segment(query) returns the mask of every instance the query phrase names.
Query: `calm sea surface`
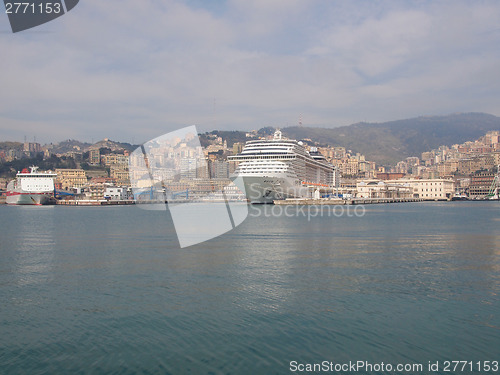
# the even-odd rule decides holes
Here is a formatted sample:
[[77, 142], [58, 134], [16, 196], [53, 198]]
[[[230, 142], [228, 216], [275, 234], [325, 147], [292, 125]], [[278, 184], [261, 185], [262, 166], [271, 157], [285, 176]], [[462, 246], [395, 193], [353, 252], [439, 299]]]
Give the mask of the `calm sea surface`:
[[24, 207], [0, 206], [0, 374], [291, 374], [290, 362], [304, 363], [366, 361], [373, 363], [424, 363], [449, 360], [486, 361], [500, 360], [500, 204], [496, 202], [431, 202], [366, 206], [364, 217], [314, 217], [286, 215], [271, 216], [271, 206], [251, 206], [251, 216], [241, 226], [223, 236], [189, 248], [180, 249], [168, 212], [146, 211], [133, 207]]

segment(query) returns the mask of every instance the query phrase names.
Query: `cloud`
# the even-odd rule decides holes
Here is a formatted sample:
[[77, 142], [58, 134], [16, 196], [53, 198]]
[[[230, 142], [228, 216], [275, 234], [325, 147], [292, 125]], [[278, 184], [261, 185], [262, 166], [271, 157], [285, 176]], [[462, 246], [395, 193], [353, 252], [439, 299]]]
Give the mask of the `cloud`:
[[[128, 0], [81, 2], [72, 12], [31, 32], [12, 34], [5, 32], [0, 34], [1, 59], [0, 138], [21, 138], [25, 134], [49, 141], [75, 137], [86, 140], [108, 137], [119, 140], [145, 140], [182, 126], [197, 124], [200, 129], [249, 129], [267, 125], [296, 124], [301, 113], [306, 126], [338, 126], [360, 121], [380, 121], [420, 115], [479, 110], [497, 114], [500, 82], [497, 66], [500, 62], [499, 39], [500, 4], [494, 1], [419, 2], [415, 3], [388, 2], [366, 3], [357, 1], [345, 3], [317, 1], [229, 1], [215, 5], [193, 0], [188, 2], [144, 0], [139, 3]], [[6, 30], [8, 26], [4, 18], [0, 27]]]

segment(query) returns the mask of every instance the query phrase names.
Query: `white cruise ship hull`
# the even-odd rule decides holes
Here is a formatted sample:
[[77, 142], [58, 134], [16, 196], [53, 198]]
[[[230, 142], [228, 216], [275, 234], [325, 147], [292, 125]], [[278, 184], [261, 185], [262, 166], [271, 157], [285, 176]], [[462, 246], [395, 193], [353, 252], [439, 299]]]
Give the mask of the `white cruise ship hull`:
[[243, 179], [246, 196], [250, 203], [259, 204], [272, 204], [276, 200], [280, 200], [288, 198], [296, 198], [307, 197], [308, 193], [308, 189], [304, 187], [299, 186], [297, 180], [286, 177], [275, 176], [271, 177], [255, 176], [238, 176]]

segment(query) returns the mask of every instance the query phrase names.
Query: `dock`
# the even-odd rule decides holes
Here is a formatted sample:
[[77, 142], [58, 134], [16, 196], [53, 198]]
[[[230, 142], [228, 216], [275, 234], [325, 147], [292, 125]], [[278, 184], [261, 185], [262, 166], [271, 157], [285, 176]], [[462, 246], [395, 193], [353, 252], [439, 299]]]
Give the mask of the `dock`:
[[57, 200], [56, 205], [79, 206], [106, 206], [127, 205], [132, 205], [136, 202], [132, 200], [79, 200], [69, 199], [67, 200]]
[[274, 203], [276, 205], [360, 205], [371, 204], [394, 203], [421, 202], [425, 200], [422, 198], [356, 198], [342, 199], [340, 198], [322, 199], [302, 198], [300, 199], [295, 199], [275, 200]]

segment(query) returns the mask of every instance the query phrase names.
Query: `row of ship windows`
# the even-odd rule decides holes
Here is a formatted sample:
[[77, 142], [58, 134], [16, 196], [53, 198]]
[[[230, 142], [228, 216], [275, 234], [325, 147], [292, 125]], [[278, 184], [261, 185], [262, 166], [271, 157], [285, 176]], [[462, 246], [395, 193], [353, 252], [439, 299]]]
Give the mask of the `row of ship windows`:
[[265, 170], [287, 170], [288, 168], [281, 167], [277, 167], [261, 168], [255, 168], [246, 167], [239, 169], [242, 171], [258, 170], [256, 171]]
[[260, 159], [287, 159], [294, 158], [296, 157], [287, 153], [280, 153], [285, 155], [286, 156], [276, 155], [278, 154], [269, 155], [249, 154], [242, 154], [240, 158], [252, 156], [251, 160], [252, 159], [255, 159], [255, 155], [256, 156]]

